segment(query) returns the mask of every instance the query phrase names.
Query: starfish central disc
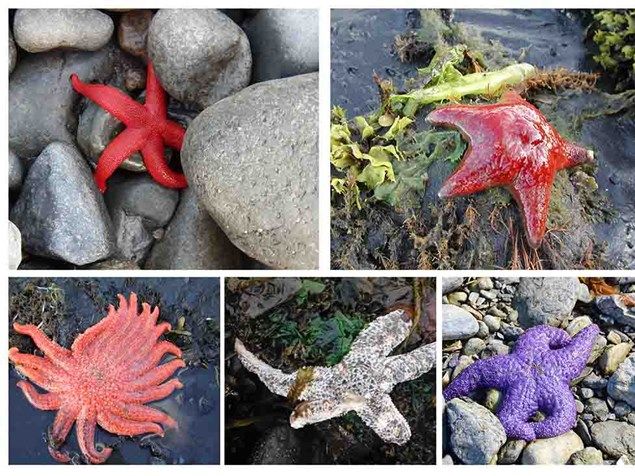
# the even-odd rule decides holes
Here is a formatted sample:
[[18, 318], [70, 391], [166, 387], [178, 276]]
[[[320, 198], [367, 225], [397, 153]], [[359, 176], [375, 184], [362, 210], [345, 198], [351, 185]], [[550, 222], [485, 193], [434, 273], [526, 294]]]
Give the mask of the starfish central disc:
[[146, 96], [145, 104], [140, 104], [118, 89], [111, 86], [83, 83], [76, 74], [71, 75], [71, 83], [74, 90], [94, 102], [114, 116], [125, 125], [126, 129], [117, 135], [104, 150], [99, 159], [94, 175], [97, 185], [102, 193], [106, 190], [106, 181], [127, 158], [135, 152], [140, 151], [147, 169], [155, 181], [168, 188], [183, 188], [188, 186], [184, 175], [169, 169], [164, 156], [164, 145], [181, 151], [185, 130], [181, 125], [167, 118], [166, 95], [156, 76], [151, 62], [148, 62], [147, 69]]
[[552, 188], [556, 173], [560, 170], [593, 161], [594, 156], [591, 151], [565, 140], [538, 109], [514, 92], [506, 92], [498, 103], [482, 105], [467, 105], [455, 104], [441, 107], [431, 112], [425, 119], [432, 124], [456, 127], [469, 143], [468, 150], [459, 166], [443, 185], [439, 192], [441, 198], [466, 195], [501, 186], [508, 188], [521, 208], [527, 239], [530, 246], [538, 249], [545, 234]]
[[[168, 415], [146, 404], [166, 397], [183, 386], [178, 379], [168, 380], [176, 370], [185, 366], [179, 348], [172, 343], [159, 339], [162, 334], [170, 330], [170, 323], [157, 323], [160, 310], [143, 303], [141, 313], [137, 313], [137, 296], [131, 293], [129, 303], [123, 296], [119, 295], [119, 308], [109, 307], [108, 315], [76, 338], [69, 350], [50, 340], [37, 326], [14, 324], [15, 331], [30, 337], [45, 357], [22, 353], [16, 348], [9, 349], [9, 358], [19, 372], [48, 393], [39, 393], [31, 383], [25, 380], [19, 382], [18, 386], [32, 405], [41, 410], [58, 410], [54, 422], [49, 431], [49, 451], [58, 462], [69, 462], [69, 455], [59, 450], [75, 422], [78, 442], [83, 455], [89, 463], [102, 463], [111, 455], [112, 449], [107, 447], [99, 451], [95, 448], [94, 435], [97, 424], [115, 435], [132, 436], [151, 433], [163, 436], [163, 426], [175, 428], [177, 423]], [[165, 354], [171, 354], [178, 357], [160, 365]]]

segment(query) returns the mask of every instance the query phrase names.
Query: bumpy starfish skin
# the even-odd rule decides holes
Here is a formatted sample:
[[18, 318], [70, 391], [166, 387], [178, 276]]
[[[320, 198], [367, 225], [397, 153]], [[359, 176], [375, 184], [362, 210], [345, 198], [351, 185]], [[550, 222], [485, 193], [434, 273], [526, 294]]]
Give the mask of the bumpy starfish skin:
[[[161, 411], [144, 404], [164, 398], [183, 386], [178, 379], [167, 380], [176, 370], [185, 366], [178, 347], [166, 341], [158, 341], [161, 335], [170, 330], [170, 323], [155, 324], [160, 313], [157, 306], [151, 311], [149, 304], [143, 303], [141, 313], [137, 314], [137, 296], [132, 293], [129, 302], [119, 294], [119, 309], [110, 306], [107, 316], [75, 339], [70, 349], [63, 348], [50, 339], [36, 326], [13, 324], [17, 332], [31, 337], [37, 347], [44, 353], [44, 357], [22, 353], [16, 348], [9, 349], [9, 358], [19, 372], [48, 393], [39, 393], [33, 385], [26, 381], [19, 382], [18, 386], [32, 405], [41, 410], [58, 410], [54, 422], [49, 431], [49, 451], [58, 462], [68, 462], [71, 458], [59, 449], [75, 422], [79, 447], [89, 463], [102, 463], [110, 456], [112, 449], [106, 447], [99, 451], [95, 448], [94, 435], [97, 424], [113, 434], [132, 436], [150, 433], [164, 436], [162, 425], [173, 428], [178, 425], [171, 417]], [[159, 365], [165, 354], [172, 354], [178, 358]]]
[[[464, 369], [448, 386], [443, 393], [446, 400], [468, 395], [479, 388], [495, 388], [502, 391], [503, 399], [498, 410], [498, 416], [509, 438], [532, 441], [538, 438], [550, 438], [567, 432], [576, 425], [576, 410], [574, 397], [568, 384], [583, 371], [590, 355], [599, 332], [599, 327], [592, 323], [571, 338], [564, 330], [545, 325], [533, 327], [520, 336], [511, 354], [498, 356], [478, 361]], [[546, 418], [539, 422], [530, 421], [539, 410]]]
[[97, 185], [103, 193], [106, 188], [106, 180], [113, 174], [123, 161], [135, 152], [140, 150], [147, 169], [155, 181], [168, 188], [187, 188], [186, 176], [170, 169], [164, 156], [164, 144], [179, 151], [182, 146], [185, 130], [180, 124], [167, 119], [166, 95], [156, 76], [151, 62], [148, 62], [145, 104], [140, 104], [116, 88], [105, 85], [84, 83], [74, 73], [71, 77], [71, 84], [76, 91], [97, 104], [125, 124], [127, 128], [116, 136], [103, 152], [99, 159], [94, 175]]
[[266, 364], [246, 349], [240, 340], [236, 339], [235, 348], [239, 358], [246, 369], [256, 374], [271, 392], [284, 396], [296, 394], [294, 399], [300, 401], [290, 416], [290, 423], [293, 429], [343, 415], [352, 410], [385, 441], [401, 445], [410, 439], [411, 431], [407, 422], [392, 402], [389, 394], [397, 383], [415, 379], [431, 369], [435, 364], [435, 343], [424, 345], [406, 354], [388, 357], [389, 353], [408, 336], [411, 328], [411, 317], [401, 309], [376, 319], [358, 335], [345, 358], [338, 364], [332, 367], [303, 368], [291, 374], [287, 374]]
[[549, 208], [551, 191], [556, 171], [593, 161], [593, 152], [564, 140], [538, 109], [513, 92], [506, 92], [498, 103], [485, 105], [466, 105], [456, 104], [440, 107], [429, 114], [425, 120], [435, 125], [456, 127], [469, 142], [469, 147], [459, 167], [446, 181], [439, 192], [441, 198], [466, 195], [501, 186], [508, 188], [519, 205], [523, 216], [528, 244], [535, 248], [539, 247], [545, 234]]

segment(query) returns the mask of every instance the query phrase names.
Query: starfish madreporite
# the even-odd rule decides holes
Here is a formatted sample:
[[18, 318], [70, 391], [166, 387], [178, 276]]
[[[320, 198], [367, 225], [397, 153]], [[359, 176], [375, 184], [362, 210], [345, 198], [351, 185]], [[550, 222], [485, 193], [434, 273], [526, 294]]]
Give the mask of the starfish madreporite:
[[459, 167], [446, 181], [439, 192], [441, 198], [466, 195], [501, 186], [508, 188], [519, 205], [523, 216], [528, 244], [535, 248], [539, 247], [545, 234], [552, 186], [557, 171], [592, 161], [594, 157], [591, 151], [565, 140], [538, 109], [514, 92], [504, 93], [498, 103], [482, 105], [467, 105], [455, 104], [441, 107], [431, 112], [425, 119], [432, 124], [456, 127], [469, 142], [469, 147]]
[[359, 334], [352, 344], [350, 351], [339, 364], [331, 367], [309, 367], [287, 374], [266, 364], [246, 349], [240, 340], [236, 339], [235, 348], [240, 360], [247, 370], [255, 373], [272, 392], [299, 402], [290, 416], [290, 423], [293, 429], [343, 415], [350, 411], [355, 411], [366, 425], [373, 429], [384, 441], [401, 445], [410, 439], [411, 431], [407, 421], [395, 406], [389, 394], [397, 383], [415, 379], [435, 366], [435, 343], [423, 345], [407, 354], [388, 356], [393, 349], [408, 336], [412, 326], [410, 315], [401, 309], [377, 318]]
[[[565, 433], [575, 426], [577, 414], [574, 397], [569, 387], [570, 381], [579, 375], [585, 367], [599, 332], [598, 326], [592, 323], [572, 337], [564, 330], [545, 325], [533, 327], [520, 336], [511, 353], [478, 361], [464, 369], [447, 387], [442, 394], [446, 400], [468, 395], [477, 389], [486, 388], [496, 388], [504, 394], [497, 415], [510, 438], [532, 441], [538, 438], [549, 438]], [[538, 411], [546, 416], [543, 421], [531, 421]]]
[[181, 151], [185, 130], [180, 124], [167, 119], [167, 110], [166, 95], [156, 76], [151, 62], [148, 61], [145, 104], [140, 104], [118, 89], [107, 85], [83, 83], [74, 73], [71, 77], [71, 84], [75, 91], [91, 100], [121, 121], [127, 128], [116, 136], [103, 152], [99, 159], [94, 175], [97, 185], [103, 193], [106, 188], [106, 181], [116, 170], [124, 160], [137, 151], [141, 151], [145, 166], [155, 181], [168, 188], [183, 188], [188, 186], [184, 175], [169, 169], [164, 156], [164, 145]]
[[[97, 424], [115, 435], [132, 436], [150, 433], [164, 436], [162, 425], [173, 428], [178, 425], [171, 417], [159, 410], [144, 404], [164, 398], [183, 386], [177, 378], [168, 380], [176, 370], [185, 366], [178, 347], [167, 341], [159, 341], [160, 336], [171, 329], [170, 323], [156, 323], [159, 313], [158, 306], [151, 310], [150, 305], [143, 303], [141, 313], [137, 313], [137, 296], [132, 293], [129, 302], [119, 294], [119, 308], [109, 307], [108, 315], [76, 338], [70, 349], [59, 346], [34, 325], [13, 324], [18, 333], [30, 336], [45, 357], [22, 353], [16, 348], [9, 349], [9, 358], [19, 372], [48, 393], [39, 393], [30, 382], [20, 381], [18, 386], [32, 405], [41, 410], [58, 410], [49, 433], [49, 451], [58, 462], [69, 462], [69, 455], [59, 450], [75, 422], [80, 450], [89, 463], [103, 463], [110, 455], [113, 449], [105, 447], [100, 452], [95, 448], [94, 435]], [[166, 353], [180, 357], [159, 365]]]

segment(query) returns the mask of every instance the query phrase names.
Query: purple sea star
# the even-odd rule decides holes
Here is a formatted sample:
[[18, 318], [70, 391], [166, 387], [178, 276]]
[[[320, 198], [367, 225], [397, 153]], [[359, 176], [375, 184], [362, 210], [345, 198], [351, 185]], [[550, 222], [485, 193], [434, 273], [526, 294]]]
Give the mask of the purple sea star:
[[[569, 387], [570, 381], [579, 375], [585, 367], [599, 332], [598, 325], [591, 324], [571, 337], [564, 330], [545, 325], [533, 327], [520, 336], [511, 354], [498, 356], [478, 361], [466, 368], [443, 392], [446, 401], [469, 394], [480, 388], [496, 388], [503, 392], [503, 400], [499, 406], [497, 415], [510, 438], [532, 441], [538, 438], [547, 438], [557, 436], [571, 430], [576, 424], [576, 410], [574, 397]], [[545, 415], [544, 421], [531, 421], [538, 410]]]

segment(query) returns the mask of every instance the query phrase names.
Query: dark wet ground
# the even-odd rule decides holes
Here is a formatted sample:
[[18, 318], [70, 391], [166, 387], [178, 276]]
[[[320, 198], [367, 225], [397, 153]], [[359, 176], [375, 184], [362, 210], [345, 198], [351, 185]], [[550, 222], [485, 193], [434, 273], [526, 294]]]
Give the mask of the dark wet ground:
[[226, 347], [225, 430], [225, 460], [227, 464], [378, 464], [392, 463], [433, 464], [435, 460], [435, 370], [431, 371], [416, 380], [399, 384], [390, 395], [414, 431], [411, 440], [402, 447], [385, 443], [353, 413], [294, 431], [288, 424], [293, 405], [285, 398], [271, 394], [255, 375], [245, 370], [233, 352], [234, 338], [239, 337], [252, 352], [272, 366], [290, 372], [304, 365], [335, 365], [348, 351], [348, 346], [364, 325], [397, 306], [410, 306], [420, 309], [419, 325], [404, 345], [398, 347], [395, 352], [406, 352], [435, 339], [434, 281], [405, 279], [318, 279], [279, 278], [275, 279], [229, 279], [226, 286], [225, 343]]
[[[172, 323], [174, 331], [164, 336], [182, 348], [187, 366], [177, 374], [185, 388], [173, 393], [166, 399], [151, 404], [171, 415], [179, 424], [179, 431], [167, 430], [165, 438], [149, 437], [121, 438], [107, 433], [98, 427], [94, 441], [117, 448], [105, 464], [218, 464], [220, 459], [219, 322], [220, 313], [219, 280], [215, 278], [102, 278], [98, 279], [80, 278], [43, 278], [23, 279], [10, 279], [9, 292], [10, 306], [9, 327], [13, 321], [41, 324], [44, 331], [64, 347], [69, 347], [77, 335], [104, 317], [109, 303], [117, 304], [117, 294], [138, 293], [139, 301], [159, 306], [161, 313], [159, 319]], [[41, 411], [31, 406], [16, 385], [20, 377], [10, 365], [9, 376], [9, 464], [55, 464], [48, 452], [45, 434], [54, 417], [54, 412]], [[22, 352], [33, 352], [33, 346], [29, 338], [18, 335], [10, 328], [9, 345], [19, 347]], [[62, 449], [70, 452], [74, 462], [81, 463], [74, 428]], [[179, 327], [178, 320], [183, 318], [185, 324]]]
[[[598, 161], [598, 167], [594, 175], [611, 212], [612, 218], [592, 220], [591, 229], [596, 243], [593, 257], [587, 259], [582, 252], [567, 252], [566, 248], [584, 242], [583, 233], [572, 232], [571, 240], [566, 237], [540, 256], [546, 268], [578, 268], [588, 266], [607, 269], [635, 268], [635, 238], [634, 234], [635, 204], [632, 199], [635, 188], [632, 160], [635, 155], [635, 108], [632, 100], [624, 96], [616, 99], [596, 94], [576, 93], [576, 97], [568, 97], [567, 114], [562, 119], [573, 139], [594, 150]], [[392, 81], [399, 90], [406, 79], [416, 75], [417, 63], [402, 63], [393, 52], [393, 37], [421, 27], [418, 10], [334, 10], [332, 14], [331, 41], [332, 68], [331, 79], [331, 104], [345, 107], [349, 119], [359, 114], [367, 114], [378, 106], [377, 89], [372, 79], [373, 72]], [[510, 61], [527, 61], [540, 68], [564, 67], [585, 72], [598, 71], [592, 59], [592, 47], [586, 39], [587, 14], [581, 11], [543, 10], [470, 10], [445, 11], [454, 23], [461, 22], [472, 36], [479, 35], [487, 41], [500, 42], [506, 49]], [[422, 268], [422, 257], [426, 250], [414, 249], [410, 237], [413, 231], [403, 223], [406, 218], [386, 205], [368, 203], [372, 209], [342, 220], [341, 213], [335, 217], [335, 233], [332, 240], [333, 265], [338, 268]], [[487, 233], [495, 254], [493, 259], [477, 257], [482, 253], [478, 246], [437, 259], [436, 266], [446, 268], [502, 268], [513, 266], [514, 259], [509, 256], [507, 234]], [[447, 164], [433, 164], [428, 175], [430, 180], [426, 192], [421, 201], [424, 207], [444, 205], [436, 197], [437, 187], [452, 170]], [[478, 195], [456, 200], [458, 216], [443, 215], [444, 227], [461, 225], [467, 206], [476, 206], [483, 216], [489, 216], [491, 209], [478, 207], [483, 202]], [[615, 114], [584, 120], [576, 131], [572, 130], [572, 122], [607, 108], [609, 104], [621, 101], [631, 104]], [[419, 227], [414, 232], [420, 235], [436, 224], [418, 218]], [[520, 223], [515, 207], [508, 207], [503, 217]], [[599, 88], [611, 90], [610, 74], [598, 81]], [[419, 114], [416, 126], [423, 128], [423, 113]], [[470, 235], [458, 235], [460, 240], [470, 240]], [[335, 208], [342, 207], [336, 195]], [[487, 226], [485, 221], [476, 226]]]

